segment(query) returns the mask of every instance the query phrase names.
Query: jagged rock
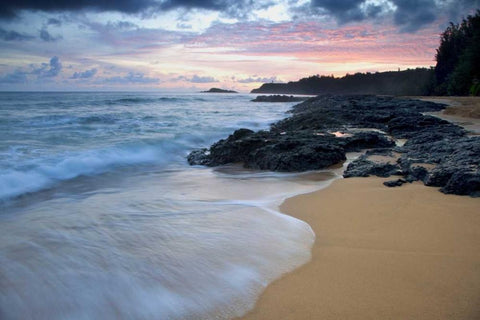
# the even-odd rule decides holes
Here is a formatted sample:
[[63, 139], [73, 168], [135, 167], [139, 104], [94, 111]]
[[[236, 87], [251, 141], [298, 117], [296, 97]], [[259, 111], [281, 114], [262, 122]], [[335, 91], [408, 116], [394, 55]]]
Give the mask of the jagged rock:
[[252, 152], [248, 157], [245, 163], [245, 167], [256, 169], [279, 171], [304, 171], [309, 170], [322, 169], [345, 160], [345, 151], [340, 147], [331, 144], [313, 143], [289, 143], [281, 142], [274, 144], [268, 144]]
[[378, 163], [368, 160], [364, 158], [359, 158], [348, 165], [346, 170], [344, 173], [344, 178], [355, 177], [367, 177], [371, 175], [382, 177], [388, 177], [392, 175], [401, 175], [402, 173], [399, 166], [395, 164], [385, 163]]
[[267, 96], [265, 95], [261, 95], [250, 101], [257, 102], [298, 102], [303, 101], [308, 99], [308, 97], [297, 97], [290, 95], [291, 96], [285, 95], [271, 95]]
[[[269, 131], [254, 132], [247, 129], [241, 129], [236, 131], [226, 139], [220, 140], [207, 149], [195, 150], [187, 157], [190, 164], [214, 166], [235, 162], [242, 162], [246, 167], [279, 171], [299, 171], [320, 169], [345, 160], [345, 152], [373, 149], [370, 153], [389, 155], [393, 151], [402, 154], [395, 164], [373, 162], [361, 157], [349, 165], [344, 173], [345, 177], [376, 175], [384, 177], [392, 175], [403, 175], [405, 181], [410, 182], [418, 180], [429, 186], [442, 187], [442, 192], [449, 193], [477, 195], [480, 158], [480, 137], [468, 137], [461, 127], [448, 122], [422, 113], [441, 110], [445, 106], [429, 102], [389, 97], [363, 96], [354, 95], [346, 96], [323, 95], [308, 100], [293, 107], [289, 117], [272, 125]], [[405, 138], [409, 140], [402, 146], [395, 146], [391, 137], [398, 139]], [[359, 128], [370, 128], [378, 131], [359, 131]], [[332, 134], [336, 132], [345, 133], [338, 137]]]
[[408, 181], [404, 180], [405, 179], [398, 179], [396, 180], [391, 180], [383, 182], [384, 185], [388, 187], [396, 187], [401, 186]]
[[440, 189], [443, 193], [453, 193], [461, 195], [469, 195], [473, 196], [478, 197], [480, 196], [480, 174], [477, 172], [461, 172], [461, 171], [453, 174], [448, 181], [445, 186]]

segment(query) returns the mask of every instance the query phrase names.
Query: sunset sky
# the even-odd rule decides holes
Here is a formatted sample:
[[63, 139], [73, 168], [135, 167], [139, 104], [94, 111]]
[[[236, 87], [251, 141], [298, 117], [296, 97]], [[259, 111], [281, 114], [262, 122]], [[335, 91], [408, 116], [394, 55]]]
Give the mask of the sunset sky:
[[0, 0], [0, 90], [194, 90], [217, 87], [239, 90], [245, 92], [266, 82], [284, 82], [315, 74], [343, 76], [347, 73], [380, 71], [433, 66], [435, 51], [439, 43], [439, 35], [450, 21], [457, 22], [480, 7], [479, 0], [307, 0], [303, 1], [279, 0], [254, 1], [244, 0], [189, 1], [159, 0], [82, 0], [74, 1], [22, 0], [10, 1]]

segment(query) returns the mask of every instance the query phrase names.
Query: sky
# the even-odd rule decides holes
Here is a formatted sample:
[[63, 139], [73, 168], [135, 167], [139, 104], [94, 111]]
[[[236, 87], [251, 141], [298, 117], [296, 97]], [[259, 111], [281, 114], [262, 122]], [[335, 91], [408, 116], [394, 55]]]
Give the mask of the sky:
[[115, 0], [0, 0], [0, 90], [49, 90], [181, 90], [190, 91], [218, 87], [246, 92], [266, 82], [286, 82], [317, 74], [342, 76], [348, 73], [382, 71], [435, 66], [435, 49], [439, 46], [440, 34], [450, 21], [457, 23], [480, 7], [480, 0], [259, 0]]

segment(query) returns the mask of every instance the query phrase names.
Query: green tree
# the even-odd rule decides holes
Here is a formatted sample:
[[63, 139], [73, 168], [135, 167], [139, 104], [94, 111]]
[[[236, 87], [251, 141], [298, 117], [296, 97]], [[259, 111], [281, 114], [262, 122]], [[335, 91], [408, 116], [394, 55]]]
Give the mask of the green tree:
[[469, 16], [457, 25], [451, 23], [442, 34], [439, 48], [437, 50], [436, 57], [437, 63], [435, 68], [436, 90], [435, 94], [461, 95], [467, 95], [471, 92], [479, 91], [473, 89], [477, 84], [480, 77], [480, 10], [478, 10], [474, 16]]

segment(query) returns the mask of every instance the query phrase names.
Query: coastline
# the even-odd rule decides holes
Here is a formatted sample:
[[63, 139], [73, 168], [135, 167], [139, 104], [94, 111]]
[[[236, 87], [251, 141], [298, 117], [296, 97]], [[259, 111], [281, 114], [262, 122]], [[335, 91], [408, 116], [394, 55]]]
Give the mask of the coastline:
[[480, 317], [480, 275], [477, 270], [480, 263], [480, 200], [468, 197], [442, 194], [436, 188], [426, 187], [418, 182], [395, 188], [385, 188], [382, 183], [386, 178], [371, 177], [342, 179], [334, 181], [328, 188], [287, 199], [281, 206], [281, 211], [306, 222], [312, 227], [317, 237], [312, 250], [312, 261], [270, 284], [257, 302], [255, 308], [241, 319], [384, 319], [388, 318], [433, 319], [472, 319]]
[[[387, 318], [396, 319], [406, 318], [419, 319], [478, 319], [480, 315], [480, 276], [478, 270], [480, 256], [480, 199], [439, 193], [438, 188], [427, 187], [418, 181], [398, 188], [387, 188], [382, 185], [389, 178], [370, 177], [335, 180], [329, 187], [307, 194], [299, 195], [286, 200], [279, 209], [284, 213], [309, 223], [317, 236], [312, 250], [312, 261], [277, 280], [268, 286], [253, 309], [241, 319], [383, 319]], [[421, 100], [447, 104], [444, 111], [428, 113], [462, 126], [473, 135], [480, 134], [480, 97], [413, 97]]]

